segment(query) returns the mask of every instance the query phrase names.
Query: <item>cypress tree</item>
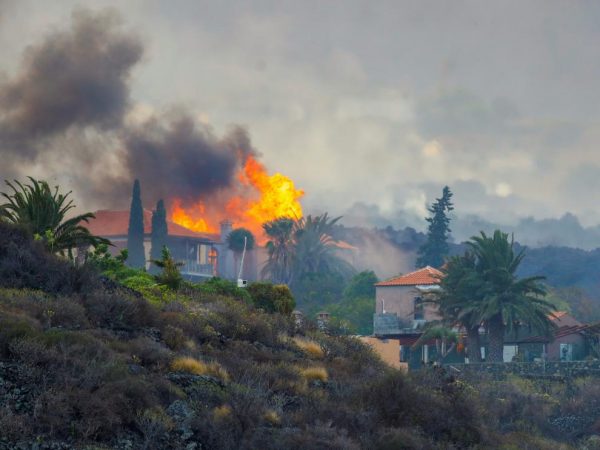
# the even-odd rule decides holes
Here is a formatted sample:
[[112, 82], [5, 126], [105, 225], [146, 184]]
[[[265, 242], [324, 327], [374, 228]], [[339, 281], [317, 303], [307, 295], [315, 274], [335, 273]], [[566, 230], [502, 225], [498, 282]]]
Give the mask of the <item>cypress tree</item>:
[[449, 227], [450, 220], [447, 214], [454, 209], [451, 200], [453, 195], [448, 186], [444, 186], [442, 197], [437, 199], [427, 210], [432, 214], [426, 220], [429, 224], [427, 238], [426, 242], [420, 247], [416, 264], [417, 268], [421, 268], [426, 266], [441, 267], [449, 251], [449, 247], [447, 242], [448, 236], [451, 231]]
[[132, 198], [130, 210], [128, 233], [128, 241], [127, 245], [128, 253], [128, 265], [135, 268], [145, 268], [144, 235], [143, 209], [142, 205], [139, 180], [135, 179], [133, 187]]
[[[166, 210], [162, 199], [157, 202], [156, 208], [153, 212], [152, 217], [151, 244], [150, 260], [159, 260], [162, 255], [163, 247], [166, 247], [167, 241], [168, 231], [166, 219]], [[154, 272], [156, 268], [153, 263], [151, 266], [151, 271]]]

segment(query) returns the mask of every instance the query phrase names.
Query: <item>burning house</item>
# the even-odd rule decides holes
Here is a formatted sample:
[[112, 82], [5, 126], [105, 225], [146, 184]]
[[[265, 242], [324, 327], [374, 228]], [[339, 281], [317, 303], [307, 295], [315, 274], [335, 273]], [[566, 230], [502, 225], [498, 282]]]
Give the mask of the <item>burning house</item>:
[[[184, 264], [181, 269], [183, 275], [192, 279], [199, 279], [216, 276], [230, 278], [234, 277], [233, 257], [225, 242], [227, 235], [232, 231], [232, 222], [222, 220], [220, 233], [206, 233], [194, 231], [184, 227], [170, 220], [167, 220], [168, 235], [167, 244], [173, 256]], [[96, 218], [91, 220], [87, 226], [93, 234], [107, 238], [113, 243], [115, 253], [127, 247], [129, 210], [101, 210], [95, 212]], [[150, 260], [151, 232], [151, 222], [152, 212], [144, 209], [144, 245], [146, 260]]]

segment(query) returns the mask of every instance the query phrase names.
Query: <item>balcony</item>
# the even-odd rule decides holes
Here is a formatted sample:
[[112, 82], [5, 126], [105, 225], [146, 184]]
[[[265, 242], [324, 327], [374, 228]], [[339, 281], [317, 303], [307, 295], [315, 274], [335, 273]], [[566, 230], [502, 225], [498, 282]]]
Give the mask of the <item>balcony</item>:
[[190, 260], [186, 260], [180, 270], [182, 275], [186, 276], [190, 276], [213, 277], [213, 264], [200, 264], [195, 261]]

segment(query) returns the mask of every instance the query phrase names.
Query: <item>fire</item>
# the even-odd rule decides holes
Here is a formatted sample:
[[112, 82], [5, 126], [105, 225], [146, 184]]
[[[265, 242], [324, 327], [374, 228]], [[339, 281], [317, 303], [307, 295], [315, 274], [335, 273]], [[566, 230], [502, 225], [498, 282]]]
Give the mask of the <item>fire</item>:
[[248, 158], [244, 168], [244, 174], [250, 184], [260, 192], [261, 196], [257, 201], [251, 202], [247, 213], [249, 217], [260, 224], [281, 217], [302, 218], [302, 209], [299, 199], [304, 195], [304, 191], [295, 188], [294, 182], [289, 178], [279, 173], [269, 176], [264, 166], [250, 156]]
[[301, 218], [303, 214], [300, 200], [304, 194], [303, 190], [296, 188], [294, 182], [288, 177], [280, 173], [269, 175], [265, 167], [252, 156], [248, 156], [237, 177], [238, 185], [229, 195], [218, 195], [211, 199], [203, 199], [186, 208], [180, 199], [173, 199], [171, 210], [171, 220], [176, 223], [194, 231], [203, 232], [214, 232], [218, 231], [220, 221], [227, 218], [233, 221], [235, 227], [244, 227], [249, 229], [260, 239], [263, 223], [280, 217]]
[[205, 207], [202, 202], [198, 202], [186, 210], [182, 207], [182, 203], [180, 199], [174, 199], [172, 206], [171, 219], [173, 222], [191, 230], [199, 232], [216, 232], [207, 223], [203, 216], [205, 212]]

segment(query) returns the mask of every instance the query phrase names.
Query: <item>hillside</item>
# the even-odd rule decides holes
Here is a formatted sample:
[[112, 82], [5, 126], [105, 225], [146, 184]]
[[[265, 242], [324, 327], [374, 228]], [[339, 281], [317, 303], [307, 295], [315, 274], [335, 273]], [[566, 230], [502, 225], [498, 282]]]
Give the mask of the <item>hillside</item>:
[[159, 292], [148, 300], [138, 292], [99, 275], [91, 266], [76, 267], [49, 254], [19, 230], [0, 224], [0, 449], [325, 449], [570, 448], [538, 436], [554, 429], [545, 415], [528, 416], [530, 410], [557, 407], [546, 395], [531, 394], [509, 383], [488, 388], [488, 380], [475, 387], [457, 380], [444, 370], [423, 370], [415, 378], [385, 366], [369, 349], [352, 337], [338, 337], [320, 333], [311, 322], [297, 328], [289, 317], [256, 309], [245, 292], [219, 281], [207, 289], [189, 285], [162, 298]]

